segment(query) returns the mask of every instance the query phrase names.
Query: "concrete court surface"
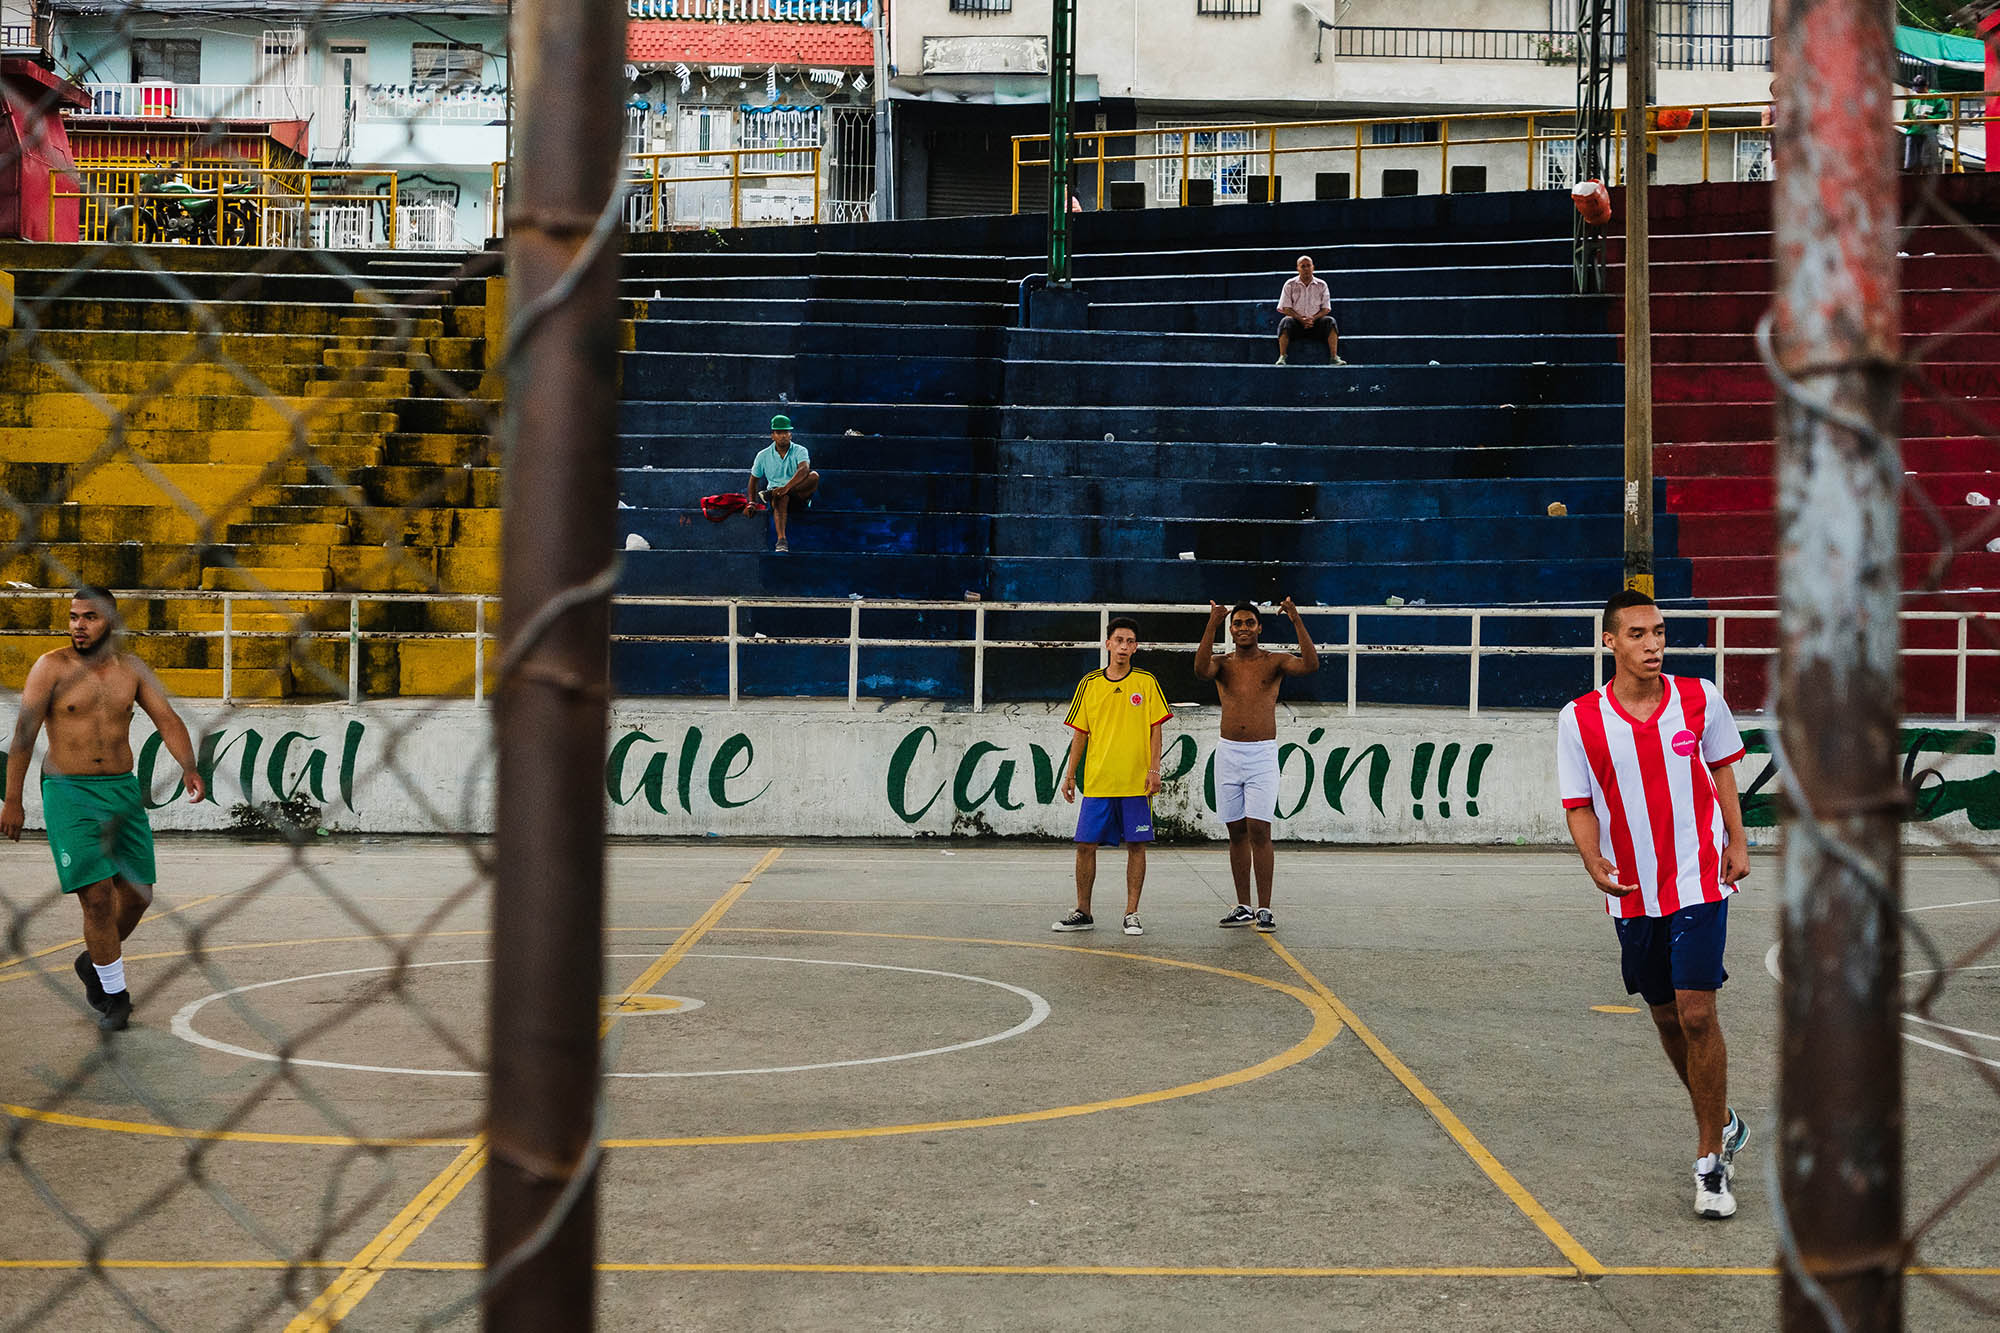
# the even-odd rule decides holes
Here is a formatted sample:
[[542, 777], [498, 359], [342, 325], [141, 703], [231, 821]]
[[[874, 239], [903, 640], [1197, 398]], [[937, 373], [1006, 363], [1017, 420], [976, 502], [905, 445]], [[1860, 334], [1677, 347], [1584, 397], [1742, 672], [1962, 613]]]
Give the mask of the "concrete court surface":
[[[1118, 1329], [1129, 1328], [1657, 1330], [1776, 1327], [1769, 1188], [1776, 984], [1764, 961], [1776, 927], [1769, 855], [1735, 903], [1724, 1013], [1737, 1106], [1754, 1126], [1729, 1223], [1692, 1217], [1692, 1118], [1643, 1013], [1623, 1011], [1612, 930], [1571, 855], [1537, 851], [1280, 849], [1276, 936], [1215, 927], [1232, 894], [1221, 847], [1154, 849], [1140, 938], [1119, 933], [1123, 854], [1104, 853], [1094, 934], [1048, 931], [1071, 897], [1066, 846], [708, 842], [615, 846], [607, 994], [655, 978], [616, 1010], [600, 1207], [601, 1329]], [[441, 841], [332, 840], [305, 854], [208, 838], [163, 839], [161, 903], [127, 948], [139, 1012], [102, 1059], [71, 971], [77, 915], [50, 892], [43, 845], [8, 849], [4, 892], [29, 957], [0, 967], [8, 1017], [0, 1071], [18, 1154], [0, 1169], [0, 1327], [103, 1328], [283, 1328], [328, 1283], [342, 1328], [404, 1330], [472, 1292], [483, 1191], [475, 1155], [483, 1033], [488, 896], [466, 850]], [[1920, 1216], [2000, 1145], [2000, 1107], [1964, 1058], [1908, 1044], [1910, 1215]], [[1950, 954], [2000, 921], [2000, 887], [1968, 860], [1919, 856], [1908, 861], [1908, 896]], [[2000, 1187], [1987, 1186], [1936, 1228], [1922, 1257], [2000, 1298]], [[1953, 981], [1938, 1017], [1975, 1033], [1999, 1032], [2000, 958]], [[1991, 1327], [1927, 1281], [1910, 1281], [1910, 1329]], [[401, 995], [380, 994], [392, 947], [416, 961]], [[287, 1040], [305, 1064], [282, 1076], [267, 1054]], [[100, 1276], [79, 1270], [92, 1235], [109, 1265]], [[311, 1263], [287, 1294], [283, 1255]], [[201, 1141], [160, 1125], [225, 1131]]]

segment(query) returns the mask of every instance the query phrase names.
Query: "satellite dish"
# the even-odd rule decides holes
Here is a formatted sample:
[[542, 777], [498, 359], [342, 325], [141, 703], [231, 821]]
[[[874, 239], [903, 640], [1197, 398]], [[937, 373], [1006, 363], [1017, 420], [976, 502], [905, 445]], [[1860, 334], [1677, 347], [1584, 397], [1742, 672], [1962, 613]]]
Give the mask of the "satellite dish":
[[1326, 11], [1324, 7], [1309, 0], [1298, 0], [1298, 8], [1314, 20], [1321, 26], [1327, 28], [1333, 28], [1337, 26], [1337, 19]]

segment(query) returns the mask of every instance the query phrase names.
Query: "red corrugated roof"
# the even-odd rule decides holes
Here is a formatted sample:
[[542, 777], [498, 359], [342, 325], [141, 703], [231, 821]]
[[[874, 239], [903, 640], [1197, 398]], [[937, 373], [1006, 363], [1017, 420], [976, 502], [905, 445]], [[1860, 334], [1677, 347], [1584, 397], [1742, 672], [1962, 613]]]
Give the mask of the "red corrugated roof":
[[628, 24], [628, 60], [640, 64], [770, 64], [845, 68], [873, 66], [873, 42], [869, 29], [854, 24], [775, 22], [718, 23], [695, 20], [641, 20]]

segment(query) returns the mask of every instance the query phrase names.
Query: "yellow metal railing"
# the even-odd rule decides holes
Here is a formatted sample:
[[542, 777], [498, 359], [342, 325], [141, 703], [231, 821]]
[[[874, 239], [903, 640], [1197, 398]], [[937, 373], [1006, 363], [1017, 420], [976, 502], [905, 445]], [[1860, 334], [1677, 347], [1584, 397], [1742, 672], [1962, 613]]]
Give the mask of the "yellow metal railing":
[[[1273, 122], [1263, 121], [1080, 131], [1073, 135], [1075, 167], [1096, 174], [1096, 198], [1102, 208], [1110, 167], [1121, 164], [1178, 162], [1179, 199], [1163, 201], [1163, 207], [1186, 200], [1196, 163], [1214, 162], [1210, 179], [1221, 174], [1223, 161], [1260, 165], [1266, 178], [1276, 180], [1280, 158], [1308, 155], [1352, 161], [1354, 198], [1363, 196], [1363, 166], [1369, 154], [1388, 153], [1408, 162], [1412, 155], [1435, 154], [1439, 169], [1436, 193], [1449, 192], [1452, 154], [1519, 144], [1525, 152], [1525, 188], [1537, 188], [1538, 152], [1543, 146], [1573, 138], [1575, 110], [1546, 108], [1450, 115], [1412, 115]], [[1769, 139], [1768, 100], [1689, 105], [1689, 125], [1675, 130], [1648, 123], [1647, 134], [1663, 145], [1689, 137], [1699, 139], [1699, 181], [1711, 180], [1714, 141], [1727, 137], [1731, 146], [1745, 136]], [[1935, 93], [1932, 97], [1952, 103], [1949, 117], [1929, 123], [1952, 130], [1948, 171], [1964, 171], [1964, 129], [1985, 125], [1988, 120], [1979, 104], [1993, 92]], [[1012, 141], [1011, 212], [1021, 212], [1024, 171], [1048, 168], [1049, 134], [1016, 135]], [[1607, 184], [1619, 184], [1627, 117], [1622, 109], [1615, 112]], [[1178, 137], [1179, 146], [1165, 151], [1112, 153], [1108, 141], [1154, 138]], [[1435, 126], [1435, 139], [1372, 141], [1378, 126]], [[1485, 133], [1490, 128], [1509, 129], [1521, 125], [1519, 133]], [[1195, 148], [1198, 136], [1218, 146]], [[1224, 145], [1219, 141], [1239, 135], [1243, 141]]]
[[[667, 151], [627, 155], [622, 188], [628, 201], [646, 201], [644, 210], [628, 208], [627, 221], [631, 231], [653, 231], [719, 225], [720, 217], [677, 217], [678, 210], [668, 207], [681, 185], [728, 183], [730, 227], [743, 226], [744, 191], [777, 180], [811, 180], [810, 222], [821, 220], [823, 146], [804, 146]], [[494, 162], [491, 167], [491, 231], [494, 238], [504, 235], [503, 197], [506, 186], [506, 162]], [[692, 172], [680, 170], [682, 163], [694, 167]], [[787, 158], [800, 164], [787, 167]]]
[[[336, 209], [383, 209], [383, 241], [390, 249], [398, 246], [399, 179], [396, 170], [357, 168], [315, 170], [216, 164], [171, 168], [162, 163], [89, 161], [65, 172], [76, 189], [51, 191], [48, 206], [51, 235], [58, 200], [79, 200], [80, 239], [90, 243], [110, 240], [114, 215], [122, 208], [133, 209], [133, 242], [153, 243], [165, 240], [143, 203], [195, 202], [216, 207], [214, 233], [217, 244], [283, 247], [311, 245], [314, 216]], [[190, 192], [140, 189], [144, 175], [175, 175], [192, 187]]]

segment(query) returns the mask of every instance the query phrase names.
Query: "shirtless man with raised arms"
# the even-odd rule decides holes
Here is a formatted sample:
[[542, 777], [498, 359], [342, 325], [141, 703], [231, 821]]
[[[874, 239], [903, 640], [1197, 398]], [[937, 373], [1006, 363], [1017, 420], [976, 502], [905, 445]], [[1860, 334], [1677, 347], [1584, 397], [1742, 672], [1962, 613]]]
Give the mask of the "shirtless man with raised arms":
[[190, 802], [199, 802], [206, 792], [187, 729], [175, 712], [154, 672], [136, 658], [120, 651], [122, 634], [112, 594], [100, 587], [85, 587], [76, 593], [69, 611], [70, 646], [43, 654], [26, 677], [7, 761], [5, 804], [0, 810], [0, 833], [18, 842], [25, 822], [23, 794], [38, 735], [46, 723], [49, 741], [41, 781], [45, 825], [63, 893], [75, 893], [83, 914], [86, 949], [74, 962], [100, 1028], [108, 1032], [126, 1029], [132, 1008], [124, 974], [122, 944], [152, 902], [155, 871], [152, 837], [129, 743], [134, 704], [146, 711], [181, 770]]
[[[1283, 678], [1316, 673], [1320, 657], [1293, 602], [1288, 596], [1279, 607], [1292, 622], [1300, 653], [1271, 652], [1260, 647], [1261, 618], [1253, 603], [1241, 603], [1228, 612], [1211, 601], [1211, 614], [1196, 654], [1195, 673], [1200, 679], [1216, 681], [1221, 704], [1221, 729], [1215, 758], [1218, 813], [1228, 827], [1230, 859], [1238, 905], [1218, 923], [1225, 928], [1249, 925], [1266, 934], [1277, 929], [1271, 909], [1274, 861], [1271, 831], [1280, 780], [1275, 708]], [[1217, 660], [1211, 648], [1226, 614], [1234, 651]], [[1253, 913], [1250, 896], [1253, 867], [1257, 890], [1257, 906]]]

